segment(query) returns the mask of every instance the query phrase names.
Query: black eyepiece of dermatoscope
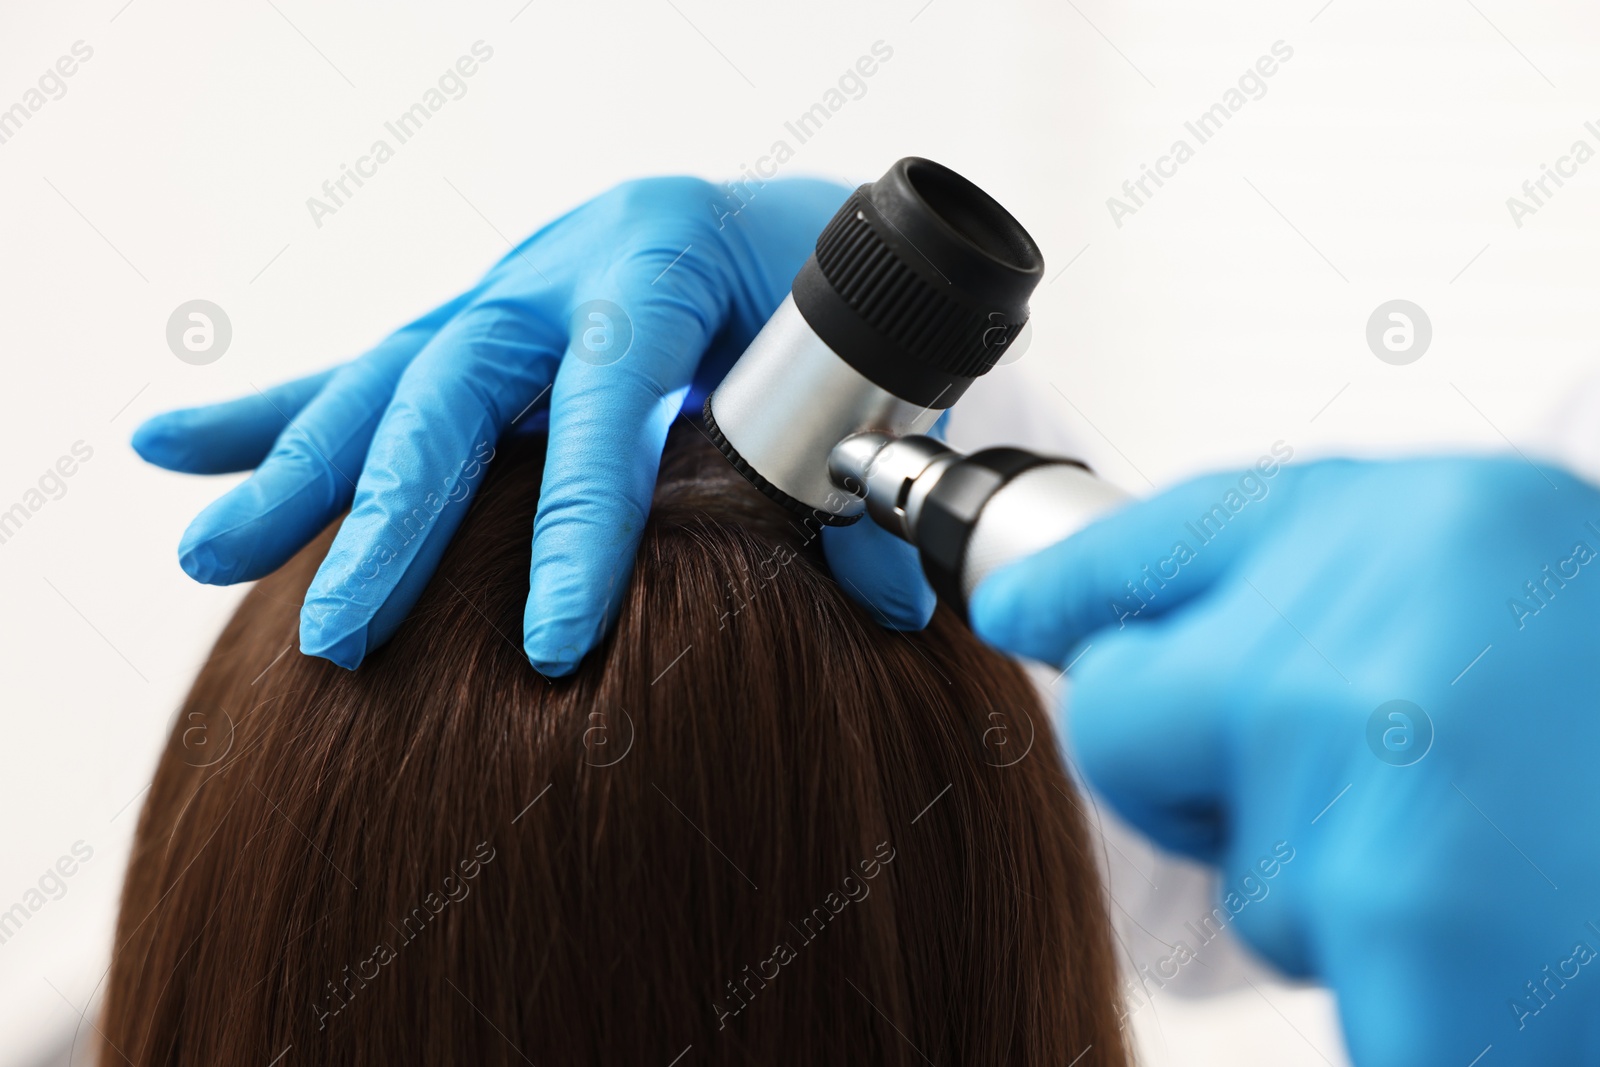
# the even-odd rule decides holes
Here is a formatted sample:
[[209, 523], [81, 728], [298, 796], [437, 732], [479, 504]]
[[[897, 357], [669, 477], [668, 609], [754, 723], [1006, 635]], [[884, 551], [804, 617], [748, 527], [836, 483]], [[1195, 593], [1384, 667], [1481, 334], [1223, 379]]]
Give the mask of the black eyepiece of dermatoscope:
[[976, 378], [995, 366], [1027, 322], [1029, 297], [1043, 274], [1043, 258], [1036, 244], [1014, 217], [974, 184], [938, 163], [912, 156], [896, 162], [879, 180], [856, 189], [824, 229], [786, 297], [704, 405], [705, 429], [725, 457], [768, 497], [821, 524], [848, 525], [865, 511], [859, 487], [841, 484], [830, 473], [829, 454], [844, 439], [867, 431], [897, 436], [926, 433]]
[[1043, 255], [1024, 227], [992, 197], [953, 170], [924, 158], [908, 157], [897, 161], [878, 181], [857, 188], [825, 228], [793, 285], [793, 301], [820, 340], [875, 385], [909, 402], [938, 409], [949, 408], [971, 382], [994, 367], [1027, 321], [1029, 297], [1043, 275]]
[[945, 600], [960, 607], [988, 574], [1076, 531], [1125, 499], [1120, 491], [1096, 479], [1082, 464], [1011, 449], [993, 449], [968, 457], [927, 434], [974, 380], [994, 367], [1027, 322], [1029, 298], [1043, 274], [1043, 255], [1014, 216], [972, 183], [942, 165], [914, 157], [897, 161], [880, 180], [857, 189], [828, 224], [784, 300], [704, 404], [705, 429], [726, 459], [766, 496], [818, 525], [847, 525], [868, 513], [879, 526], [918, 547], [927, 575]]

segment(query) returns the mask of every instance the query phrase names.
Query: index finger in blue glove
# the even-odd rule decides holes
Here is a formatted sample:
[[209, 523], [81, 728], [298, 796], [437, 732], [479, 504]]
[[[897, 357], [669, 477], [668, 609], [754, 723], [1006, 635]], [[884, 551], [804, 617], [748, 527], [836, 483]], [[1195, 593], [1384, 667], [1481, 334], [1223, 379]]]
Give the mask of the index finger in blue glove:
[[[969, 604], [974, 631], [998, 647], [1045, 662], [1062, 664], [1080, 641], [1099, 629], [1157, 618], [1204, 594], [1250, 546], [1256, 533], [1275, 516], [1278, 500], [1269, 493], [1253, 500], [1241, 491], [1240, 482], [1249, 472], [1207, 475], [1113, 513], [1060, 542], [999, 571], [979, 584]], [[1293, 474], [1292, 467], [1276, 475], [1280, 480]]]

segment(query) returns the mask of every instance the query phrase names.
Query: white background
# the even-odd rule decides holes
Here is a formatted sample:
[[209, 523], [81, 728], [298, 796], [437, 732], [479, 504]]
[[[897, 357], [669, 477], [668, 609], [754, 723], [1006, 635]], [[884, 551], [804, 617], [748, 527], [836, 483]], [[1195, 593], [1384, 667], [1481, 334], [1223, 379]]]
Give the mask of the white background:
[[[1600, 160], [1589, 164], [1519, 229], [1504, 202], [1570, 146], [1600, 114], [1600, 9], [1579, 3], [1496, 0], [1169, 0], [908, 0], [750, 4], [725, 0], [314, 4], [306, 0], [96, 0], [75, 4], [7, 3], [0, 17], [0, 109], [11, 106], [79, 39], [95, 50], [67, 86], [0, 149], [0, 511], [18, 501], [80, 439], [94, 456], [1, 550], [0, 910], [11, 905], [78, 839], [95, 855], [0, 953], [0, 1063], [34, 1063], [90, 1000], [105, 966], [117, 892], [142, 789], [180, 697], [240, 592], [195, 586], [178, 570], [175, 547], [187, 520], [232, 480], [182, 478], [141, 466], [125, 443], [139, 420], [162, 409], [232, 396], [349, 357], [407, 318], [469, 284], [515, 238], [624, 177], [681, 171], [721, 180], [762, 154], [879, 39], [894, 55], [783, 171], [868, 181], [899, 155], [923, 154], [954, 166], [1004, 201], [1036, 235], [1049, 261], [1026, 357], [997, 373], [1045, 400], [1103, 473], [1140, 493], [1211, 465], [1251, 460], [1282, 438], [1297, 453], [1533, 448], [1546, 415], [1590, 363]], [[1161, 999], [1137, 1016], [1148, 1063], [1340, 1063], [1333, 1011], [1322, 993], [1266, 987], [1213, 1002]], [[495, 58], [343, 208], [316, 228], [304, 204], [480, 38]], [[1255, 99], [1119, 229], [1105, 203], [1281, 39], [1295, 51]], [[220, 303], [234, 324], [232, 349], [209, 367], [180, 363], [163, 339], [168, 313], [197, 296]], [[1433, 347], [1409, 367], [1380, 363], [1364, 342], [1368, 314], [1393, 297], [1418, 302], [1433, 321]]]

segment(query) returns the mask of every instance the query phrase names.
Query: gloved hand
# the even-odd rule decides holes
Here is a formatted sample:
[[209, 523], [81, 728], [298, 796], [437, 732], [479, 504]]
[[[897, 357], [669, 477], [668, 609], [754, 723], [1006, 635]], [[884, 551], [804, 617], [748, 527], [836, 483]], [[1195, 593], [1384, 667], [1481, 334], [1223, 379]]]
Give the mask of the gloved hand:
[[1118, 810], [1162, 845], [1218, 866], [1225, 894], [1211, 925], [1230, 925], [1289, 975], [1318, 978], [1335, 991], [1351, 1056], [1360, 1067], [1600, 1063], [1600, 717], [1600, 492], [1562, 472], [1512, 460], [1435, 459], [1403, 462], [1324, 462], [1202, 478], [1121, 511], [986, 580], [970, 603], [975, 629], [1002, 648], [1071, 667], [1070, 737], [1083, 774]]
[[[132, 442], [141, 456], [161, 467], [195, 474], [253, 470], [255, 474], [202, 511], [181, 540], [180, 563], [198, 581], [221, 585], [251, 580], [273, 571], [347, 508], [352, 509], [307, 594], [301, 618], [301, 650], [351, 668], [390, 636], [415, 602], [462, 517], [501, 433], [549, 397], [549, 446], [533, 541], [524, 648], [535, 668], [548, 675], [567, 674], [603, 636], [623, 594], [650, 503], [665, 435], [683, 405], [713, 386], [782, 299], [822, 228], [848, 192], [837, 185], [809, 180], [771, 181], [740, 202], [706, 181], [666, 177], [624, 184], [551, 223], [504, 257], [475, 288], [394, 333], [352, 363], [231, 402], [164, 414], [141, 425]], [[920, 628], [934, 607], [911, 548], [865, 522], [824, 532], [824, 551], [840, 583], [892, 627]]]

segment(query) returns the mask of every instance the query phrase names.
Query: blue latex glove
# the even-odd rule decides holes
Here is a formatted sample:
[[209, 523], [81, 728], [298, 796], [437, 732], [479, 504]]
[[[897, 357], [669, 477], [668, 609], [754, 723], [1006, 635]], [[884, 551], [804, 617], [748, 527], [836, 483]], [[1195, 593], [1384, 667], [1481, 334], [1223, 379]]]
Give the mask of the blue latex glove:
[[1002, 648], [1073, 667], [1069, 732], [1083, 773], [1117, 809], [1161, 844], [1220, 867], [1225, 921], [1287, 974], [1320, 979], [1335, 991], [1350, 1052], [1361, 1067], [1600, 1063], [1600, 624], [1600, 492], [1562, 472], [1508, 460], [1445, 459], [1391, 463], [1327, 462], [1203, 478], [1121, 511], [985, 581], [971, 601], [975, 628]]
[[[180, 563], [198, 581], [224, 585], [258, 578], [277, 568], [348, 507], [348, 516], [307, 594], [301, 617], [301, 650], [351, 668], [390, 636], [415, 603], [458, 524], [503, 431], [548, 400], [549, 446], [533, 541], [524, 646], [531, 663], [546, 675], [568, 674], [605, 633], [623, 595], [654, 487], [666, 432], [682, 406], [712, 387], [779, 303], [847, 189], [815, 180], [769, 182], [740, 204], [715, 185], [691, 178], [662, 178], [623, 184], [543, 228], [502, 259], [475, 288], [401, 329], [349, 364], [233, 402], [163, 414], [141, 425], [132, 442], [141, 457], [169, 469], [199, 474], [255, 469], [251, 477], [200, 513], [181, 540]], [[867, 523], [824, 533], [824, 551], [842, 585], [892, 627], [920, 628], [932, 613], [933, 601], [910, 548]]]

